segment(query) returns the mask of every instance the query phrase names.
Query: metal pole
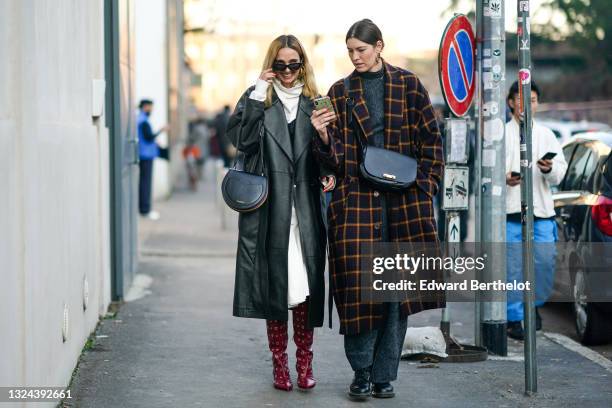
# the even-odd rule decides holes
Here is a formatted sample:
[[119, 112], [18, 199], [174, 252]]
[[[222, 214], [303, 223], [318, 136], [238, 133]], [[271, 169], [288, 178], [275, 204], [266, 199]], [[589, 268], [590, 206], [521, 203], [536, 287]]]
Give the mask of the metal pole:
[[[504, 0], [477, 0], [477, 60], [478, 82], [477, 135], [477, 206], [477, 237], [488, 258], [482, 280], [489, 282], [499, 280], [506, 282], [506, 259], [502, 244], [506, 239], [505, 184], [505, 41]], [[505, 300], [477, 302], [476, 310], [477, 314], [475, 338], [477, 345], [486, 347], [492, 353], [503, 356], [507, 355], [506, 318], [506, 304]]]
[[[476, 34], [475, 32], [477, 50], [476, 51], [476, 74], [477, 78], [476, 87], [476, 96], [474, 100], [474, 111], [476, 123], [475, 129], [476, 133], [475, 148], [474, 179], [477, 183], [474, 187], [475, 197], [475, 241], [481, 243], [482, 214], [481, 197], [481, 156], [483, 124], [481, 120], [480, 108], [482, 105], [482, 88], [481, 84], [482, 72], [482, 64], [480, 56], [482, 53], [482, 34], [483, 0], [477, 0], [476, 9]], [[475, 295], [475, 304], [474, 341], [476, 346], [482, 346], [482, 335], [480, 326], [482, 310], [478, 294]], [[476, 277], [480, 280], [480, 275]]]
[[119, 58], [119, 36], [120, 30], [119, 21], [119, 4], [117, 0], [104, 2], [105, 33], [105, 60], [106, 102], [105, 111], [106, 125], [109, 131], [110, 195], [110, 213], [111, 221], [110, 225], [111, 241], [110, 251], [111, 257], [111, 299], [116, 302], [124, 297], [124, 259], [125, 255], [122, 224], [125, 222], [122, 209], [123, 192], [122, 183], [124, 147], [121, 130], [120, 87], [121, 80]]
[[[460, 213], [456, 211], [445, 211], [445, 232], [446, 252], [445, 256], [451, 256], [449, 249], [453, 245], [458, 245], [460, 242], [461, 231], [460, 230], [460, 222], [459, 227], [454, 233], [451, 231], [450, 224], [451, 218], [460, 217]], [[448, 344], [450, 344], [450, 302], [447, 302], [446, 307], [442, 310], [441, 317], [440, 328]], [[449, 137], [448, 132], [447, 133], [447, 137]]]
[[522, 256], [524, 276], [524, 281], [532, 283], [531, 290], [524, 290], [524, 310], [525, 336], [524, 346], [525, 366], [525, 392], [528, 396], [537, 391], [537, 374], [534, 297], [535, 289], [533, 248], [534, 228], [533, 210], [532, 149], [531, 78], [530, 34], [529, 17], [530, 1], [526, 0], [517, 0], [518, 10], [519, 84], [520, 108], [520, 134], [521, 194], [522, 244]]

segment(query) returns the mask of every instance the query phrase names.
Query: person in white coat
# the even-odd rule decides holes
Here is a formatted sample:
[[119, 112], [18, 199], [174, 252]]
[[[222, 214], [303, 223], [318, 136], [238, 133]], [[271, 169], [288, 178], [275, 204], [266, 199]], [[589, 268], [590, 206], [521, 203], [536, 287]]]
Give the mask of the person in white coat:
[[[560, 183], [564, 177], [567, 167], [561, 146], [552, 131], [533, 120], [532, 132], [533, 184], [533, 197], [535, 256], [536, 329], [541, 330], [542, 322], [538, 308], [544, 304], [550, 295], [554, 283], [555, 260], [556, 252], [554, 243], [558, 240], [554, 206], [551, 187]], [[522, 270], [521, 243], [522, 239], [521, 218], [520, 155], [520, 140], [519, 85], [516, 81], [510, 88], [507, 101], [512, 113], [512, 118], [506, 125], [506, 184], [507, 242], [512, 244], [507, 245], [507, 281], [523, 281]], [[507, 311], [508, 328], [507, 333], [509, 337], [519, 340], [524, 340], [524, 331], [521, 323], [524, 317], [522, 295], [520, 291], [508, 292]], [[541, 91], [532, 80], [531, 87], [531, 106], [533, 117], [537, 111]], [[542, 159], [554, 155], [552, 158]]]

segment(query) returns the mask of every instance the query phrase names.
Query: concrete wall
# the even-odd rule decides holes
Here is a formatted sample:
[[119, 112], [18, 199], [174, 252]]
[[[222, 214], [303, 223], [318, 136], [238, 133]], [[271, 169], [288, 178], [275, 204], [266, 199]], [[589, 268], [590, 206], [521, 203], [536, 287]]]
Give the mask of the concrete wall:
[[181, 154], [188, 131], [188, 119], [189, 102], [188, 93], [190, 76], [186, 72], [184, 49], [184, 19], [183, 0], [167, 0], [167, 13], [168, 63], [169, 107], [171, 145], [173, 149], [173, 159], [171, 163], [171, 177], [175, 184], [184, 188], [186, 184], [185, 167]]
[[[135, 52], [136, 56], [135, 73], [136, 80], [135, 85], [136, 101], [146, 98], [154, 100], [155, 104], [154, 111], [151, 117], [151, 122], [154, 132], [168, 123], [168, 85], [167, 62], [167, 42], [166, 29], [167, 19], [166, 0], [135, 0]], [[168, 162], [157, 158], [154, 162], [153, 189], [153, 199], [167, 198], [171, 189], [171, 180]], [[165, 132], [157, 137], [158, 143], [163, 146], [168, 146], [168, 136]]]
[[[1, 0], [0, 6], [0, 171], [0, 313], [0, 386], [66, 386], [85, 342], [109, 304], [109, 186], [108, 135], [103, 118], [92, 118], [92, 80], [104, 78], [103, 0]], [[63, 342], [62, 327], [65, 307], [68, 315], [67, 340]], [[88, 305], [84, 307], [85, 280], [88, 287]], [[37, 407], [56, 405], [38, 403]]]

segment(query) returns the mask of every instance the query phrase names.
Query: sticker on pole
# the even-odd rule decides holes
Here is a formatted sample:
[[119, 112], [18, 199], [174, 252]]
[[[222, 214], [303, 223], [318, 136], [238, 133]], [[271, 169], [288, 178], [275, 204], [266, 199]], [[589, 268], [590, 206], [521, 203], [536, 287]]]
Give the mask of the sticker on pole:
[[529, 69], [520, 69], [519, 72], [519, 76], [520, 82], [522, 85], [526, 85], [530, 83], [531, 81], [531, 74]]
[[441, 87], [444, 98], [452, 113], [458, 117], [464, 116], [468, 111], [474, 97], [475, 85], [475, 39], [471, 24], [465, 15], [455, 15], [448, 24], [441, 39], [438, 62], [439, 66], [439, 75]]
[[469, 205], [468, 194], [469, 168], [462, 166], [446, 166], [444, 170], [443, 185], [443, 194], [444, 192], [442, 207], [445, 210], [467, 210]]

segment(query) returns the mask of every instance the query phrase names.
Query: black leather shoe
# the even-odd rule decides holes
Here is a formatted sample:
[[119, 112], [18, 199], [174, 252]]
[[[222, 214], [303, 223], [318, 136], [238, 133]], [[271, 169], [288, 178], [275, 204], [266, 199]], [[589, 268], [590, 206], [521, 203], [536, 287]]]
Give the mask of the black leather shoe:
[[542, 320], [541, 316], [539, 312], [539, 307], [536, 307], [536, 331], [540, 331], [542, 328]]
[[508, 321], [507, 324], [507, 333], [508, 337], [513, 338], [513, 339], [523, 341], [524, 339], [524, 332], [522, 326], [521, 321]]
[[370, 397], [372, 392], [371, 388], [370, 377], [370, 373], [368, 368], [364, 368], [356, 371], [352, 382], [349, 389], [349, 396], [353, 399], [364, 400]]
[[384, 383], [374, 383], [372, 389], [372, 396], [376, 398], [393, 398], [395, 395], [393, 386], [388, 382]]

